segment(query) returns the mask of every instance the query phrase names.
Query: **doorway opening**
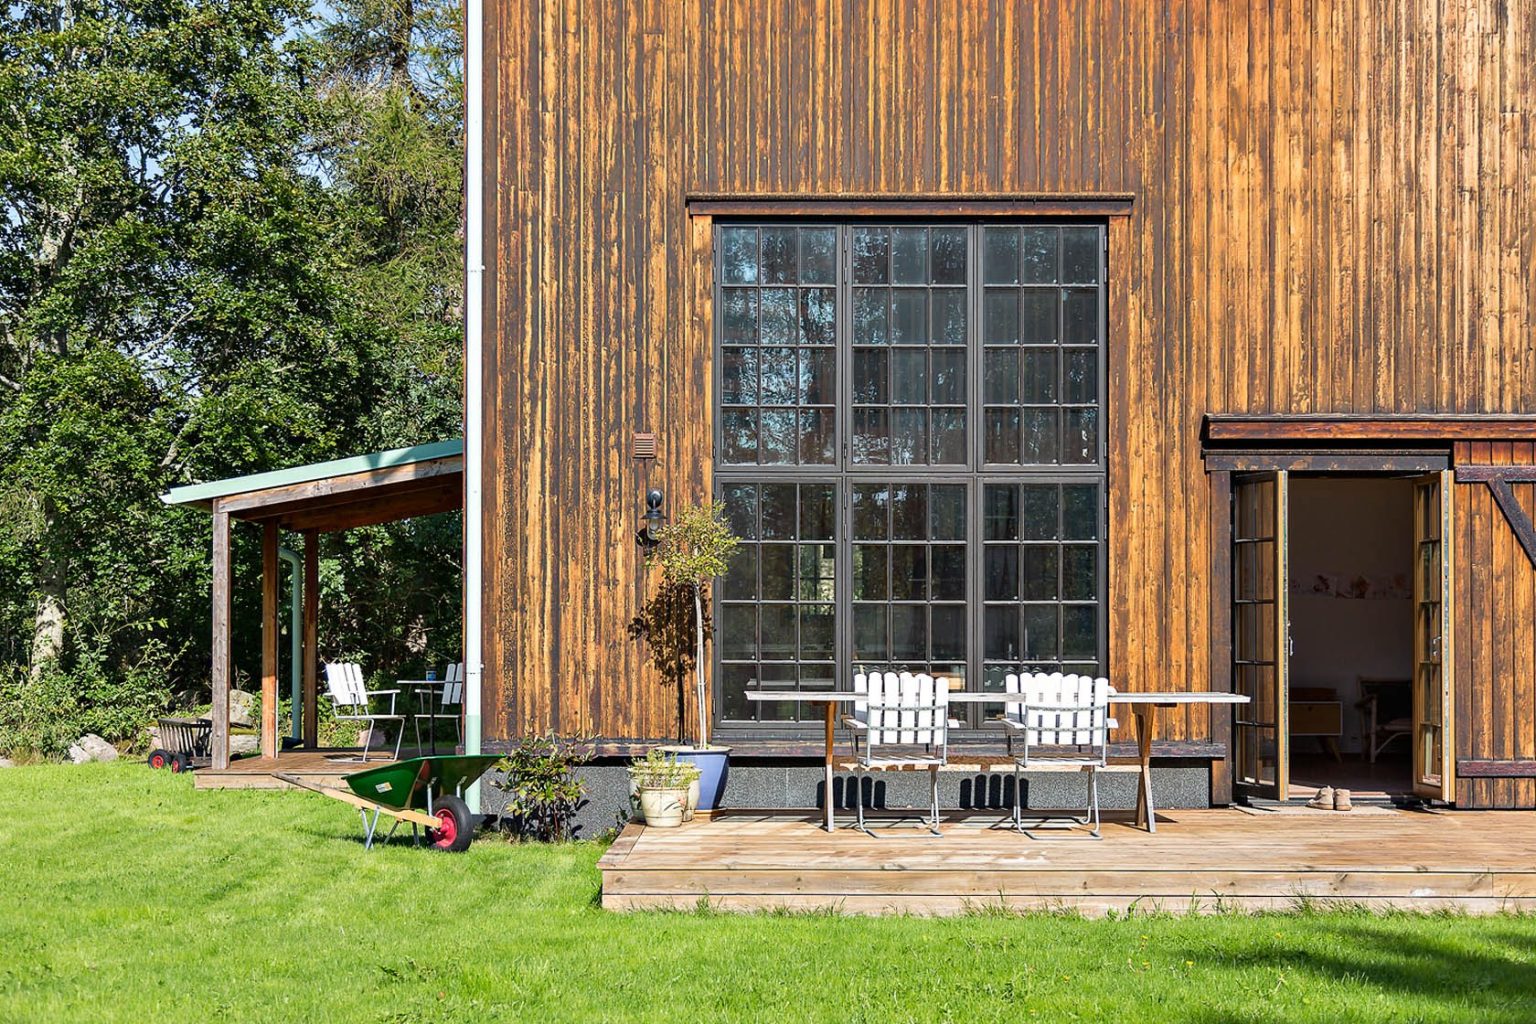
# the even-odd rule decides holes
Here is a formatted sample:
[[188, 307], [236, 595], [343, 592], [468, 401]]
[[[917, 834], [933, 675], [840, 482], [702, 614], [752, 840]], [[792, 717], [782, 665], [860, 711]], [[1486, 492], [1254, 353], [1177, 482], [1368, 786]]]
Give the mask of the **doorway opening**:
[[1387, 800], [1414, 792], [1413, 745], [1415, 490], [1413, 479], [1396, 476], [1296, 475], [1290, 479], [1287, 539], [1289, 651], [1286, 727], [1289, 749], [1289, 799], [1310, 799], [1322, 785], [1351, 789], [1356, 800]]

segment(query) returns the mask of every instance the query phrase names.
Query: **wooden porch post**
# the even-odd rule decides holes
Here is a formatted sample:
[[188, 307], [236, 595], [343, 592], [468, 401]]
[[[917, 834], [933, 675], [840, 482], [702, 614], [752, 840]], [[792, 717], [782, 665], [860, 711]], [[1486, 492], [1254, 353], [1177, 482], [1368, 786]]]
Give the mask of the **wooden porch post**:
[[278, 717], [278, 629], [277, 614], [279, 577], [278, 556], [278, 528], [275, 522], [263, 522], [262, 563], [262, 625], [261, 680], [262, 705], [261, 720], [261, 757], [276, 758], [278, 751], [277, 721]]
[[230, 763], [229, 731], [231, 579], [230, 518], [227, 512], [219, 511], [216, 506], [212, 518], [212, 626], [211, 649], [212, 671], [212, 751], [212, 766], [216, 769], [227, 769]]
[[303, 705], [302, 728], [304, 745], [309, 748], [318, 748], [317, 673], [318, 669], [317, 628], [319, 588], [318, 571], [318, 532], [307, 529], [304, 533], [303, 568], [302, 639], [303, 667], [302, 671]]

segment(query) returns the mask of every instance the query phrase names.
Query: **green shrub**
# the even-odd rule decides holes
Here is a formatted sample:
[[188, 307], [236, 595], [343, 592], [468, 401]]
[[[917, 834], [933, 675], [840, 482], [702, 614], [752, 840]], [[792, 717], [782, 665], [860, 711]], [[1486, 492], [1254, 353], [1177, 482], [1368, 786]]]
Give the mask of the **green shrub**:
[[512, 836], [547, 842], [557, 842], [575, 837], [571, 819], [584, 802], [584, 785], [573, 773], [576, 767], [591, 760], [593, 745], [591, 740], [572, 741], [551, 736], [524, 739], [495, 766], [505, 776], [494, 780], [492, 786], [508, 794], [502, 820]]
[[79, 736], [92, 732], [111, 742], [141, 749], [153, 719], [167, 708], [171, 699], [164, 669], [170, 655], [158, 641], [151, 640], [138, 662], [109, 675], [101, 659], [83, 651], [69, 670], [50, 662], [34, 678], [19, 667], [0, 677], [0, 755], [27, 758], [60, 758]]

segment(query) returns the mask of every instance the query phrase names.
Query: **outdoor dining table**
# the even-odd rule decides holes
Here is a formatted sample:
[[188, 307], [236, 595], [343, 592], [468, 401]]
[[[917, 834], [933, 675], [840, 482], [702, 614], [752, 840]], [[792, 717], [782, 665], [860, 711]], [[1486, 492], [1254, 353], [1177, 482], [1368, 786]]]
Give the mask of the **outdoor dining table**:
[[[1129, 704], [1135, 717], [1140, 776], [1135, 822], [1145, 824], [1149, 833], [1156, 833], [1155, 811], [1152, 799], [1150, 767], [1152, 744], [1158, 709], [1192, 704], [1231, 705], [1249, 703], [1247, 696], [1226, 692], [1199, 691], [1183, 692], [1117, 692], [1110, 697], [1110, 704]], [[849, 691], [799, 691], [768, 689], [748, 689], [744, 694], [747, 700], [766, 702], [804, 702], [822, 705], [824, 711], [825, 739], [826, 831], [834, 831], [832, 801], [836, 715], [837, 706], [867, 699], [867, 695]], [[951, 691], [948, 696], [948, 703], [1025, 703], [1026, 694], [1014, 691]]]
[[[429, 713], [433, 712], [432, 700], [433, 696], [431, 691], [436, 688], [440, 699], [443, 686], [450, 680], [444, 679], [401, 679], [395, 681], [398, 687], [420, 691], [424, 691], [427, 702], [426, 709]], [[436, 732], [435, 719], [431, 719], [431, 724], [429, 728], [429, 747], [432, 754], [436, 755], [435, 736]], [[419, 754], [419, 725], [416, 734]], [[419, 696], [416, 710], [420, 711]]]

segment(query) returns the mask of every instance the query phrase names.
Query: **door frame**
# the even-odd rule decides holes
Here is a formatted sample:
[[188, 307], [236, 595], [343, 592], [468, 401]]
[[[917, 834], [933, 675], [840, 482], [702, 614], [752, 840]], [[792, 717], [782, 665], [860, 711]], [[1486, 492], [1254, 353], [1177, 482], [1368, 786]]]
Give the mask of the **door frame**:
[[[1446, 487], [1452, 462], [1449, 444], [1394, 448], [1361, 448], [1331, 444], [1323, 437], [1305, 447], [1259, 447], [1251, 436], [1242, 447], [1205, 447], [1202, 453], [1211, 488], [1210, 561], [1211, 598], [1210, 613], [1209, 677], [1213, 691], [1234, 691], [1232, 599], [1233, 593], [1232, 543], [1233, 479], [1235, 474], [1284, 471], [1323, 476], [1388, 475], [1406, 477], [1442, 473], [1441, 499], [1446, 577], [1455, 563], [1454, 492]], [[1225, 757], [1211, 768], [1211, 803], [1229, 804], [1237, 787], [1232, 721], [1236, 710], [1214, 723], [1215, 739], [1225, 747]], [[1443, 748], [1451, 769], [1442, 775], [1446, 801], [1454, 798], [1455, 700], [1454, 664], [1447, 662], [1442, 688], [1444, 733]], [[1454, 587], [1445, 596], [1446, 607], [1453, 617]], [[1448, 627], [1450, 644], [1454, 644], [1454, 617]]]

